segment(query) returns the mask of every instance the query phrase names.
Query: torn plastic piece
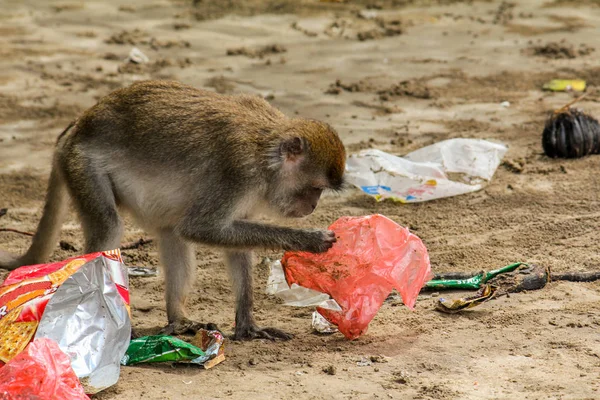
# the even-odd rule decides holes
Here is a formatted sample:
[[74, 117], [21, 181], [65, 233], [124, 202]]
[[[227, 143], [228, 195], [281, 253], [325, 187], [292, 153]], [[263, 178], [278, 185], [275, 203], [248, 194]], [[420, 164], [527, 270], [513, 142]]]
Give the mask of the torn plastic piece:
[[315, 331], [326, 334], [330, 334], [338, 332], [337, 326], [333, 325], [328, 321], [320, 314], [315, 310], [312, 315], [312, 326]]
[[137, 64], [147, 63], [150, 61], [148, 57], [139, 49], [137, 47], [133, 47], [130, 52], [128, 56], [125, 60], [125, 62], [129, 62]]
[[480, 190], [493, 176], [507, 150], [507, 146], [483, 140], [458, 138], [444, 141], [422, 148], [403, 157], [398, 157], [376, 149], [364, 150], [348, 158], [346, 169], [347, 181], [379, 200], [390, 199], [404, 203], [419, 202], [463, 194]]
[[211, 331], [201, 329], [196, 334], [190, 343], [203, 350], [206, 355], [202, 358], [195, 358], [191, 363], [200, 364], [206, 369], [210, 369], [225, 360], [224, 351], [224, 336], [218, 331]]
[[370, 366], [372, 365], [372, 361], [369, 359], [365, 357], [363, 357], [355, 364], [360, 367]]
[[154, 268], [140, 267], [128, 267], [127, 271], [129, 276], [157, 276], [158, 274], [158, 269]]
[[200, 330], [197, 335], [201, 335], [201, 338], [196, 340], [196, 343], [203, 345], [204, 349], [174, 337], [166, 335], [161, 335], [147, 336], [131, 340], [129, 347], [126, 352], [121, 361], [121, 365], [131, 365], [140, 363], [163, 362], [185, 362], [202, 365], [209, 368], [217, 364], [213, 362], [205, 366], [206, 363], [214, 359], [218, 363], [224, 359], [223, 354], [224, 350], [222, 346], [224, 339], [221, 333], [217, 331], [206, 331]]
[[71, 366], [70, 359], [52, 339], [40, 338], [29, 343], [25, 349], [0, 369], [0, 398], [7, 400], [19, 400], [24, 399], [47, 400], [63, 399], [76, 400], [89, 400], [85, 392]]
[[497, 291], [496, 287], [486, 284], [474, 295], [469, 297], [452, 300], [451, 299], [439, 298], [436, 306], [436, 310], [441, 312], [453, 314], [475, 307], [491, 299]]
[[288, 284], [294, 284], [328, 294], [335, 300], [342, 310], [329, 310], [318, 306], [317, 311], [331, 323], [337, 326], [341, 333], [349, 339], [354, 339], [365, 333], [369, 324], [387, 297], [394, 288], [398, 291], [407, 307], [413, 309], [419, 292], [426, 281], [432, 276], [427, 250], [419, 238], [383, 215], [373, 215], [362, 217], [341, 217], [328, 228], [336, 233], [337, 241], [328, 252], [319, 254], [304, 252], [286, 252], [281, 261]]

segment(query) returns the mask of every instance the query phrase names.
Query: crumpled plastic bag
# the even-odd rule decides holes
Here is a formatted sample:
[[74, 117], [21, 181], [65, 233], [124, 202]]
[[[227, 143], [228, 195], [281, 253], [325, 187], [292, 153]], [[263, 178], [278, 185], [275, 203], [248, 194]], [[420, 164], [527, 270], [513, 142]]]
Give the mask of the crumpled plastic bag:
[[286, 252], [281, 261], [288, 285], [298, 284], [302, 287], [329, 294], [342, 310], [318, 307], [317, 311], [331, 323], [337, 326], [340, 332], [349, 339], [354, 339], [365, 333], [369, 324], [389, 294], [396, 288], [408, 309], [413, 309], [418, 295], [422, 287], [432, 276], [427, 249], [419, 238], [383, 215], [373, 215], [361, 217], [341, 217], [328, 228], [336, 233], [337, 242], [328, 252], [319, 254], [304, 252]]
[[0, 369], [0, 398], [4, 400], [22, 400], [26, 399], [45, 400], [67, 399], [72, 400], [89, 400], [71, 366], [69, 357], [61, 351], [57, 343], [50, 339], [40, 338], [33, 341], [19, 354]]
[[492, 178], [504, 155], [508, 149], [504, 145], [478, 139], [469, 139], [457, 138], [443, 141], [420, 149], [400, 157], [375, 149], [364, 150], [349, 157], [346, 167], [347, 181], [378, 200], [389, 199], [405, 203], [420, 202], [478, 191]]
[[119, 250], [89, 254], [54, 263], [25, 266], [12, 271], [0, 287], [0, 361], [7, 362], [21, 352], [33, 338], [38, 339], [44, 337], [54, 340], [70, 358], [72, 367], [88, 394], [93, 394], [116, 383], [120, 372], [120, 360], [126, 350], [130, 340], [131, 330], [127, 273]]

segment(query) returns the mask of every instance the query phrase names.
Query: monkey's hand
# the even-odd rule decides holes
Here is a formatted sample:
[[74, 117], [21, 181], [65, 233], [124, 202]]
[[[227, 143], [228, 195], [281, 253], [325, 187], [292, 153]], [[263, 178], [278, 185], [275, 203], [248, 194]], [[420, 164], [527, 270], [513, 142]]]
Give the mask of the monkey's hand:
[[182, 335], [188, 333], [194, 334], [198, 331], [202, 329], [211, 330], [219, 330], [215, 324], [211, 323], [206, 324], [193, 321], [186, 318], [183, 318], [175, 322], [171, 323], [162, 329], [160, 333], [167, 335]]
[[304, 231], [306, 234], [305, 239], [298, 243], [298, 247], [290, 249], [288, 250], [305, 251], [315, 253], [322, 253], [327, 251], [333, 246], [336, 241], [335, 233], [333, 231], [325, 230], [314, 230], [312, 231]]
[[261, 329], [254, 325], [250, 325], [248, 326], [236, 326], [235, 332], [232, 336], [231, 339], [236, 341], [240, 341], [256, 339], [263, 339], [274, 340], [278, 339], [283, 340], [289, 340], [293, 338], [293, 335], [285, 332], [281, 330], [274, 328], [265, 328]]

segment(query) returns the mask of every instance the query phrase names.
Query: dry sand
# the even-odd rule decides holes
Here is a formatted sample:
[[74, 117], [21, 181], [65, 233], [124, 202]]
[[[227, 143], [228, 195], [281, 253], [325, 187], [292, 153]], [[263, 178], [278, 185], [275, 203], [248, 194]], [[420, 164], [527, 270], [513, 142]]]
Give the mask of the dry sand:
[[[286, 113], [325, 120], [338, 130], [351, 153], [370, 146], [401, 155], [446, 138], [463, 137], [499, 140], [511, 147], [488, 188], [473, 194], [415, 205], [377, 203], [357, 190], [326, 198], [314, 215], [296, 225], [325, 227], [342, 215], [385, 214], [420, 236], [428, 247], [434, 272], [492, 269], [516, 261], [537, 262], [558, 271], [593, 271], [600, 265], [598, 237], [600, 155], [577, 160], [550, 160], [541, 153], [541, 133], [547, 112], [573, 99], [571, 94], [541, 92], [541, 85], [550, 78], [585, 78], [591, 86], [590, 95], [579, 105], [600, 117], [599, 94], [600, 9], [598, 1], [531, 0], [512, 3], [493, 1], [361, 1], [341, 3], [308, 0], [193, 2], [175, 1], [1, 1], [0, 25], [0, 208], [8, 207], [8, 214], [0, 219], [0, 226], [33, 231], [40, 216], [54, 139], [72, 118], [111, 90], [146, 78], [169, 78], [227, 93], [249, 92], [262, 95]], [[226, 362], [209, 371], [165, 364], [123, 368], [119, 383], [96, 397], [100, 399], [323, 399], [600, 399], [600, 283], [552, 283], [543, 290], [501, 298], [459, 315], [442, 315], [432, 310], [436, 298], [422, 294], [413, 313], [394, 300], [386, 302], [365, 336], [349, 343], [339, 334], [321, 337], [310, 332], [310, 310], [285, 307], [264, 292], [268, 269], [262, 264], [256, 268], [256, 315], [260, 324], [281, 327], [297, 335], [288, 343], [255, 342], [227, 343]], [[230, 333], [233, 322], [233, 300], [219, 251], [198, 247], [198, 277], [189, 306], [193, 319], [215, 322]], [[131, 278], [134, 326], [150, 335], [166, 323], [161, 277]], [[157, 265], [156, 247], [123, 251], [129, 265]], [[60, 237], [82, 250], [81, 229], [71, 213]], [[0, 233], [1, 249], [23, 252], [30, 238], [12, 233]], [[135, 45], [152, 60], [148, 65], [133, 65], [122, 62]], [[147, 236], [128, 221], [124, 242]], [[54, 261], [77, 253], [56, 249]], [[369, 367], [356, 365], [364, 357], [376, 359]], [[259, 252], [259, 257], [279, 258], [280, 253]], [[333, 365], [334, 375], [322, 371]]]

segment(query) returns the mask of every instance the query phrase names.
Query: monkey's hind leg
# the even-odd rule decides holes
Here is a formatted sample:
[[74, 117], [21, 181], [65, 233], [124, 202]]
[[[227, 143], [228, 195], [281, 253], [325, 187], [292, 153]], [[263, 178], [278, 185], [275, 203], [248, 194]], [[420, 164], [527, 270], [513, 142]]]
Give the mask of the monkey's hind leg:
[[196, 322], [188, 319], [185, 307], [187, 299], [192, 289], [195, 275], [195, 257], [193, 246], [171, 231], [169, 230], [164, 230], [159, 233], [158, 238], [159, 253], [165, 276], [167, 315], [169, 324], [160, 333], [172, 335], [175, 334], [196, 333], [199, 329], [218, 330], [217, 326], [211, 323], [205, 324]]
[[76, 148], [71, 148], [70, 157], [65, 157], [63, 163], [67, 182], [73, 203], [79, 214], [85, 238], [85, 253], [113, 250], [119, 247], [123, 231], [123, 225], [118, 212], [114, 192], [109, 178], [105, 172], [93, 165], [92, 161], [86, 157], [85, 153]]
[[294, 336], [275, 328], [258, 328], [254, 320], [252, 313], [253, 305], [252, 262], [252, 252], [248, 251], [232, 250], [225, 250], [225, 257], [228, 265], [234, 291], [236, 304], [235, 327], [235, 332], [232, 339], [237, 340], [245, 340], [259, 338], [274, 340], [278, 339], [289, 340]]

